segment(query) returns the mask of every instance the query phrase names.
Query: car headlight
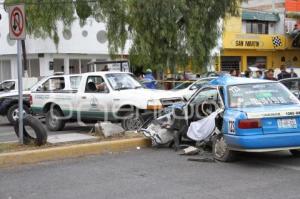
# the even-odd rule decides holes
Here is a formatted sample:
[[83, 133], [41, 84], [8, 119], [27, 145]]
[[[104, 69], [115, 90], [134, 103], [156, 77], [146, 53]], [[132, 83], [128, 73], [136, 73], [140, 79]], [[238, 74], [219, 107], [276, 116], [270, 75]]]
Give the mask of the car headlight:
[[159, 110], [163, 108], [162, 103], [161, 104], [160, 100], [148, 100], [147, 107], [148, 110]]

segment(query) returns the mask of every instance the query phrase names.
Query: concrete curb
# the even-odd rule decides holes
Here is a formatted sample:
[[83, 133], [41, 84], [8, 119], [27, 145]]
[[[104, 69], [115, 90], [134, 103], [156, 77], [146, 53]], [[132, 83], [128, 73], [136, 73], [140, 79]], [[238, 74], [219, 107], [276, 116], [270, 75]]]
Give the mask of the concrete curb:
[[34, 163], [38, 162], [68, 158], [73, 158], [88, 155], [94, 155], [103, 153], [108, 152], [119, 152], [130, 149], [133, 149], [137, 147], [145, 148], [151, 146], [151, 140], [144, 138], [134, 138], [130, 139], [118, 140], [110, 141], [106, 141], [95, 143], [78, 144], [76, 145], [62, 146], [45, 149], [41, 149], [26, 151], [5, 153], [0, 155], [0, 167], [12, 166], [22, 164]]

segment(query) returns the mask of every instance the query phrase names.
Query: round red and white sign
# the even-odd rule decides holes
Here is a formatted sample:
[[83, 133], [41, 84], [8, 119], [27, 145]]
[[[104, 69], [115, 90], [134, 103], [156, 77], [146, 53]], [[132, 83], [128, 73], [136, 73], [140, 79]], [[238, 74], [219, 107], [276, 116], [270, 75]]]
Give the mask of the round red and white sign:
[[24, 5], [16, 5], [18, 6], [13, 6], [10, 8], [9, 17], [9, 21], [10, 21], [9, 25], [10, 33], [10, 37], [13, 39], [24, 39], [25, 37], [25, 20]]

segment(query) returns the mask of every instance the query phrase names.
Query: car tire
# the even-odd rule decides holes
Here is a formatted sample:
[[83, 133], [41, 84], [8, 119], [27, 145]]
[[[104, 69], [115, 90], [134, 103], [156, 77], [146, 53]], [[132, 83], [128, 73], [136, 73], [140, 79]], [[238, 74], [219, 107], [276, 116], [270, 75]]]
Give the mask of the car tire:
[[56, 108], [49, 110], [46, 115], [46, 125], [48, 130], [53, 131], [62, 131], [65, 126], [65, 121], [60, 117], [63, 117], [63, 113], [59, 110]]
[[[47, 143], [47, 131], [43, 124], [36, 118], [30, 115], [26, 115], [23, 120], [23, 138], [24, 144], [28, 144], [33, 143], [38, 146], [39, 146], [43, 145]], [[14, 126], [15, 131], [17, 136], [19, 137], [19, 126], [17, 121]], [[34, 131], [33, 134], [27, 130], [27, 126], [28, 126]], [[33, 135], [34, 133], [34, 137]]]
[[127, 131], [132, 131], [140, 129], [144, 123], [144, 120], [140, 114], [133, 112], [129, 112], [124, 114], [121, 124], [122, 128]]
[[300, 157], [300, 150], [289, 150], [291, 154], [295, 157]]
[[212, 146], [212, 150], [214, 158], [215, 159], [222, 162], [231, 162], [235, 160], [236, 160], [236, 152], [231, 150], [229, 150], [228, 146], [222, 133], [218, 135], [214, 136]]
[[[8, 109], [7, 114], [7, 118], [10, 123], [10, 124], [14, 125], [15, 124], [18, 117], [18, 106], [19, 108], [18, 104], [15, 104], [13, 105]], [[27, 114], [31, 111], [29, 111], [29, 107], [25, 105], [23, 105], [23, 109]]]

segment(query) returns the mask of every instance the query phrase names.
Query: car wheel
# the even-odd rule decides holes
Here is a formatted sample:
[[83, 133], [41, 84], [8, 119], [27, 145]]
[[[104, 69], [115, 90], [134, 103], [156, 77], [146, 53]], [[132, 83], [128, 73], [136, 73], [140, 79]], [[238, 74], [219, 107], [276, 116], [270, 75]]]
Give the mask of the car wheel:
[[[9, 108], [7, 112], [7, 118], [11, 125], [12, 124], [14, 125], [19, 116], [18, 104], [15, 104]], [[24, 105], [23, 106], [23, 114], [29, 113], [29, 109], [28, 106]]]
[[46, 115], [46, 125], [48, 129], [48, 130], [53, 131], [60, 131], [64, 128], [65, 124], [65, 121], [61, 118], [63, 117], [63, 113], [59, 110], [55, 108], [49, 110]]
[[300, 157], [300, 150], [290, 150], [290, 153], [295, 157]]
[[141, 115], [137, 113], [134, 113], [130, 112], [128, 113], [123, 116], [125, 118], [123, 119], [121, 124], [123, 129], [127, 131], [131, 131], [141, 129], [139, 128], [143, 125], [144, 121]]
[[213, 151], [213, 155], [216, 160], [223, 162], [231, 162], [235, 160], [236, 158], [236, 152], [229, 150], [228, 146], [223, 135], [221, 134], [217, 135], [213, 138], [213, 146], [212, 144]]
[[[28, 144], [33, 143], [38, 146], [40, 146], [46, 144], [47, 140], [47, 131], [42, 123], [36, 118], [30, 115], [26, 115], [23, 120], [23, 138], [24, 144]], [[17, 136], [19, 137], [19, 127], [18, 123], [15, 123], [14, 128]]]

